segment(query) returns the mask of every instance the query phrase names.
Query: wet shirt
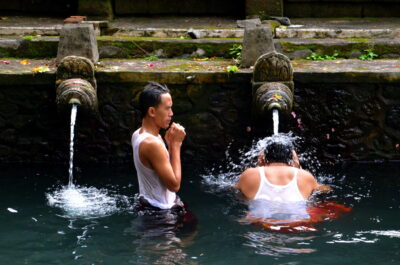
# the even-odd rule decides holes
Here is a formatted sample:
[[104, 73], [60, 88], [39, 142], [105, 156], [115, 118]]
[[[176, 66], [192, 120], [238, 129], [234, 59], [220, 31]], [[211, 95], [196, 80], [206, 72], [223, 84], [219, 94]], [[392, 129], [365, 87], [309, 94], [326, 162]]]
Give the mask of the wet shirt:
[[175, 204], [176, 197], [176, 193], [169, 190], [164, 186], [159, 177], [157, 173], [152, 169], [148, 168], [140, 161], [139, 152], [139, 148], [142, 141], [148, 137], [153, 137], [162, 143], [169, 157], [168, 152], [163, 141], [159, 138], [145, 132], [139, 134], [139, 129], [133, 133], [132, 138], [133, 157], [138, 179], [140, 196], [147, 200], [152, 206], [162, 209], [168, 209], [172, 208]]
[[250, 215], [254, 217], [277, 219], [299, 219], [310, 218], [306, 210], [307, 206], [307, 202], [301, 194], [297, 184], [297, 177], [298, 169], [293, 167], [293, 178], [287, 185], [276, 185], [269, 182], [265, 175], [263, 166], [258, 168], [260, 179], [260, 186], [253, 200], [249, 201], [249, 207]]

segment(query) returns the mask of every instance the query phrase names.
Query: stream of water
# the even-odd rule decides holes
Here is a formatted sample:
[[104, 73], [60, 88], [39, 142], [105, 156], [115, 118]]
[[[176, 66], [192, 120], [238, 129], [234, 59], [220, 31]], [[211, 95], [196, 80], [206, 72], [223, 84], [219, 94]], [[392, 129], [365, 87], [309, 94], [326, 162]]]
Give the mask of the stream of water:
[[273, 129], [274, 135], [277, 135], [279, 132], [279, 110], [274, 108], [272, 113], [273, 115]]
[[77, 104], [72, 104], [71, 110], [70, 129], [70, 152], [69, 171], [69, 181], [68, 186], [71, 187], [74, 185], [73, 182], [73, 166], [74, 146], [74, 130], [76, 121], [77, 111]]
[[47, 202], [50, 206], [62, 209], [64, 215], [71, 218], [82, 218], [89, 219], [107, 216], [118, 211], [117, 205], [126, 203], [126, 197], [110, 193], [107, 189], [91, 187], [87, 187], [74, 184], [74, 176], [73, 172], [74, 166], [73, 160], [74, 154], [74, 141], [75, 127], [78, 105], [73, 104], [71, 108], [70, 133], [70, 142], [69, 149], [70, 153], [69, 168], [68, 172], [69, 174], [69, 180], [68, 185], [57, 187], [53, 190], [46, 193]]

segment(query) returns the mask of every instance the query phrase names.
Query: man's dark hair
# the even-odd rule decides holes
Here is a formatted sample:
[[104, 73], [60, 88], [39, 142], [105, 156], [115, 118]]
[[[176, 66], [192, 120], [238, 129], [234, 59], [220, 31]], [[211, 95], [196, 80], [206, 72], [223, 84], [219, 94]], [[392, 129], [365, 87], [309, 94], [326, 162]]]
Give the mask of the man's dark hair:
[[290, 140], [286, 139], [271, 139], [267, 144], [264, 151], [265, 159], [266, 163], [275, 163], [273, 162], [290, 164], [293, 156], [292, 151], [294, 150], [294, 146], [292, 142]]
[[144, 88], [139, 97], [139, 108], [141, 112], [142, 117], [145, 117], [149, 108], [151, 107], [155, 107], [161, 103], [161, 95], [167, 93], [169, 93], [169, 89], [164, 85], [162, 85], [156, 82], [150, 81], [149, 82]]

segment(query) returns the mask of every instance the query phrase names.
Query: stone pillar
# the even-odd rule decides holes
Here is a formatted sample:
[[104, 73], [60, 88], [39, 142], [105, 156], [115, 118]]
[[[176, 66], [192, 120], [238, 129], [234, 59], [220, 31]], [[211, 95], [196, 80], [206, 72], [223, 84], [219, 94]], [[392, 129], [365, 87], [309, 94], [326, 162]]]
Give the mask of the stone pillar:
[[78, 0], [78, 11], [79, 15], [83, 15], [89, 17], [89, 20], [112, 20], [113, 18], [113, 13], [112, 0]]
[[257, 15], [264, 14], [270, 16], [283, 16], [283, 0], [245, 0], [246, 15]]
[[269, 52], [275, 51], [272, 33], [269, 26], [264, 24], [260, 25], [249, 23], [245, 29], [243, 41], [242, 55], [241, 62], [240, 66], [245, 68], [253, 66], [257, 59], [262, 55]]
[[96, 37], [94, 29], [92, 24], [65, 24], [60, 32], [60, 39], [58, 47], [57, 58], [57, 62], [60, 62], [64, 57], [72, 55], [85, 57], [89, 59], [94, 63], [98, 63], [99, 56]]

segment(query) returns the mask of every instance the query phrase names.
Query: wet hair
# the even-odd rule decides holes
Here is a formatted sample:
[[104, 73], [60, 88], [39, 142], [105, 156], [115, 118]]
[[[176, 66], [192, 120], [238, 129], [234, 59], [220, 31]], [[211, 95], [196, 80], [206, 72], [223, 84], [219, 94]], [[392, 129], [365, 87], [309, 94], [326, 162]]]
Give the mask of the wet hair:
[[290, 164], [292, 160], [293, 155], [292, 152], [294, 150], [294, 146], [292, 142], [288, 139], [283, 139], [279, 137], [277, 137], [276, 136], [274, 140], [272, 136], [271, 139], [267, 144], [264, 150], [265, 159], [266, 163], [275, 163], [273, 162]]
[[141, 113], [142, 117], [146, 117], [148, 109], [151, 107], [155, 107], [161, 103], [161, 95], [167, 93], [169, 93], [169, 89], [165, 86], [153, 81], [149, 81], [147, 85], [144, 88], [139, 97], [139, 109]]

